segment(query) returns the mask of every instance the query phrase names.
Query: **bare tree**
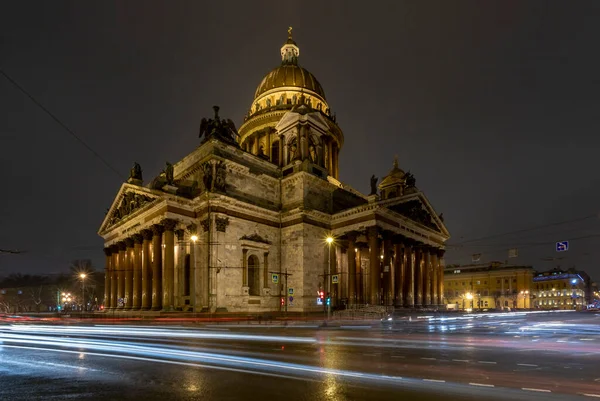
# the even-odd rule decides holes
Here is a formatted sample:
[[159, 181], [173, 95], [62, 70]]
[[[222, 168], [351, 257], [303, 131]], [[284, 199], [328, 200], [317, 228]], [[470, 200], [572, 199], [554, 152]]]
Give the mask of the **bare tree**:
[[36, 312], [40, 312], [40, 306], [42, 303], [42, 296], [44, 288], [43, 285], [39, 285], [41, 286], [29, 288], [29, 291], [30, 299], [33, 303], [35, 307]]

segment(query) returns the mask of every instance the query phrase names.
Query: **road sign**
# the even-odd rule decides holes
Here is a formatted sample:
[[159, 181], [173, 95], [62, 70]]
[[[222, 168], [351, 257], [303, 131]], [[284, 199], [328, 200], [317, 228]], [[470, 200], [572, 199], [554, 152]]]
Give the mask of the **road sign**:
[[317, 298], [317, 305], [323, 305], [323, 300], [321, 298]]
[[292, 296], [293, 294], [294, 296], [294, 289], [292, 288], [288, 288], [288, 295]]
[[272, 274], [272, 282], [276, 284], [279, 282], [279, 274]]
[[569, 247], [569, 242], [567, 241], [556, 242], [556, 250], [557, 252], [561, 252], [568, 251]]
[[337, 284], [339, 281], [339, 276], [337, 275], [332, 275], [332, 282], [333, 284]]
[[293, 296], [291, 296], [288, 298], [290, 302], [293, 302], [294, 299]]

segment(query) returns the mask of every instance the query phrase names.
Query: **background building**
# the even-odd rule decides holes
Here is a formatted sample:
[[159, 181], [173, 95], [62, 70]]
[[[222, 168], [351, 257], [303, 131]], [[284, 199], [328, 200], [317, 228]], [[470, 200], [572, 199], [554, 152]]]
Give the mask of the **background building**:
[[534, 306], [543, 309], [559, 309], [563, 310], [582, 309], [590, 303], [593, 293], [591, 289], [591, 283], [587, 274], [574, 270], [576, 269], [563, 270], [557, 268], [544, 272], [537, 273], [533, 278], [533, 287], [536, 298]]
[[135, 163], [128, 181], [122, 185], [99, 230], [104, 240], [106, 257], [105, 304], [111, 310], [222, 312], [256, 312], [286, 310], [295, 312], [322, 311], [316, 295], [323, 290], [328, 292], [334, 305], [342, 303], [418, 307], [443, 304], [443, 265], [444, 243], [450, 236], [442, 221], [418, 186], [413, 175], [402, 170], [395, 161], [391, 170], [378, 186], [376, 177], [371, 177], [371, 194], [363, 194], [339, 181], [339, 155], [345, 138], [328, 103], [323, 88], [314, 75], [298, 64], [300, 49], [292, 38], [290, 27], [287, 40], [281, 48], [281, 63], [261, 80], [239, 132], [231, 120], [222, 118], [216, 106], [213, 118], [203, 118], [200, 125], [200, 146], [175, 164], [167, 163], [164, 172], [144, 185], [141, 167]]
[[491, 262], [493, 263], [461, 266], [449, 266], [444, 271], [445, 298], [449, 307], [464, 310], [518, 308], [531, 308], [533, 267], [527, 266], [521, 266], [507, 265], [500, 262]]

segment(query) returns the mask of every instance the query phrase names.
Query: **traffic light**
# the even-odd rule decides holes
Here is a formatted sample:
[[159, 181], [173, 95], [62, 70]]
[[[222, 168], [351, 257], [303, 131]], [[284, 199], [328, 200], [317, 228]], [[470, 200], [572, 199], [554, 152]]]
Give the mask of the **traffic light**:
[[327, 295], [326, 304], [328, 307], [331, 303], [331, 298], [329, 294], [329, 293]]
[[323, 291], [319, 291], [319, 296], [321, 300], [324, 300], [324, 293]]
[[280, 300], [281, 307], [282, 305], [283, 307], [285, 303], [285, 299], [282, 297]]

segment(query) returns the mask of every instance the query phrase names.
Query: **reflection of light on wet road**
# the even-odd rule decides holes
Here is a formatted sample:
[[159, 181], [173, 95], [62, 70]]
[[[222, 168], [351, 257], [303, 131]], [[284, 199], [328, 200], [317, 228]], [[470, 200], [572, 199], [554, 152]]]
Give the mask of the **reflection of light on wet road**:
[[[72, 355], [84, 365], [94, 362], [91, 357], [119, 358], [150, 363], [161, 363], [318, 382], [323, 394], [330, 400], [344, 399], [344, 383], [349, 381], [420, 387], [439, 386], [473, 387], [483, 392], [513, 387], [525, 393], [566, 391], [571, 394], [577, 390], [596, 395], [597, 383], [581, 382], [584, 372], [578, 372], [577, 381], [564, 376], [563, 365], [568, 365], [566, 358], [576, 354], [591, 358], [600, 354], [598, 344], [600, 329], [588, 324], [579, 324], [586, 332], [570, 339], [567, 343], [558, 343], [545, 330], [569, 330], [576, 326], [560, 321], [543, 322], [515, 320], [511, 328], [527, 328], [518, 332], [537, 333], [530, 337], [506, 335], [508, 322], [496, 319], [492, 326], [484, 319], [467, 321], [460, 326], [470, 326], [470, 330], [494, 330], [498, 327], [504, 327], [499, 335], [445, 334], [430, 333], [432, 327], [440, 331], [455, 324], [451, 320], [421, 321], [421, 330], [407, 334], [378, 330], [323, 330], [297, 331], [281, 328], [255, 333], [178, 327], [112, 326], [74, 326], [26, 325], [0, 326], [0, 355], [6, 355], [7, 349], [34, 350]], [[208, 387], [196, 369], [182, 369], [181, 388], [198, 396]], [[555, 359], [539, 359], [550, 350], [555, 353]], [[505, 351], [514, 353], [515, 359], [504, 357]], [[549, 361], [560, 366], [545, 365]], [[62, 368], [46, 364], [46, 368]], [[534, 351], [530, 355], [519, 351]], [[80, 368], [74, 363], [71, 368]]]

